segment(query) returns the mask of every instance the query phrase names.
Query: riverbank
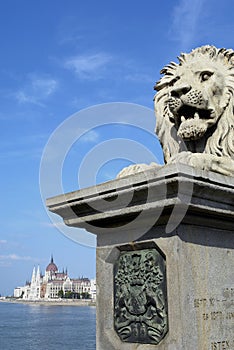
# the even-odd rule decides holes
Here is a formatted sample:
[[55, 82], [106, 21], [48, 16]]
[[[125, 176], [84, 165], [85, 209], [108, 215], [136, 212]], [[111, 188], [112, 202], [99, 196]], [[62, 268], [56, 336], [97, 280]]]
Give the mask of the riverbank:
[[0, 303], [13, 303], [22, 304], [37, 305], [56, 306], [96, 306], [96, 305], [95, 301], [83, 299], [56, 299], [36, 300], [27, 300], [11, 298], [0, 298]]

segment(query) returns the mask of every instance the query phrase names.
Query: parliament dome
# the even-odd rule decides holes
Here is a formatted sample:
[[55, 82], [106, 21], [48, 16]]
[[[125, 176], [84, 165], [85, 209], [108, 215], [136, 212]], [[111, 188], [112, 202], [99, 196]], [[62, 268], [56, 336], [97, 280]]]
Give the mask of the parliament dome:
[[56, 265], [53, 261], [53, 255], [51, 258], [51, 262], [49, 264], [46, 268], [46, 272], [54, 272], [54, 273], [58, 271], [58, 269]]

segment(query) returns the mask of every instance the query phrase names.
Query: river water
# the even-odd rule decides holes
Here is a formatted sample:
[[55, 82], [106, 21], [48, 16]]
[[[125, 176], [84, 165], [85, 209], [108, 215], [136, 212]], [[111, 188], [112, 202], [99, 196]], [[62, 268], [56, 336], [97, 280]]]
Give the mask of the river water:
[[3, 350], [73, 350], [95, 350], [95, 316], [96, 311], [95, 307], [83, 306], [61, 306], [33, 305], [0, 302], [0, 349]]

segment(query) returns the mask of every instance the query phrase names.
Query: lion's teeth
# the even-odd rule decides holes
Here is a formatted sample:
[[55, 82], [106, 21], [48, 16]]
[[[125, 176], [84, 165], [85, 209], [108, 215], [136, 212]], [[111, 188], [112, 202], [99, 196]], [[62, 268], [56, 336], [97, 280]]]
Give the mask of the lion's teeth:
[[194, 119], [198, 120], [199, 119], [199, 115], [198, 112], [195, 112], [194, 117]]
[[181, 122], [184, 122], [185, 121], [185, 117], [183, 116], [181, 116]]

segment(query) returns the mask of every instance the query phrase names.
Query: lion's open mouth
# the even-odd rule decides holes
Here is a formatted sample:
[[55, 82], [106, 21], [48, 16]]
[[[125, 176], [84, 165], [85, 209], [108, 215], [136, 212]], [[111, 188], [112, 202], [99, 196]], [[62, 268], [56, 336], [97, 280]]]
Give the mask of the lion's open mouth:
[[208, 109], [200, 109], [192, 106], [184, 105], [178, 109], [176, 114], [178, 126], [178, 135], [183, 139], [186, 141], [192, 140], [196, 140], [202, 137], [206, 132], [208, 127], [207, 120], [211, 118], [212, 110]]
[[213, 112], [209, 109], [201, 109], [194, 107], [186, 105], [184, 105], [177, 110], [177, 115], [179, 118], [179, 124], [184, 122], [189, 119], [193, 119], [197, 120], [202, 119], [209, 119], [211, 116], [211, 112]]

